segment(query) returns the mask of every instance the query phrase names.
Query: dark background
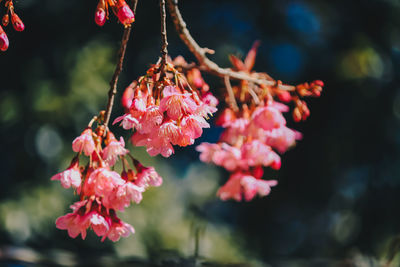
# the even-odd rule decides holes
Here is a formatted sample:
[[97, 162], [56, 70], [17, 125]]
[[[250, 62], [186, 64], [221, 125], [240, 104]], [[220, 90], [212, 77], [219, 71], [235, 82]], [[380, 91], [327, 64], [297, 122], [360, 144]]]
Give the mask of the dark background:
[[[150, 159], [140, 148], [133, 151], [146, 162], [156, 167], [165, 179], [165, 185], [145, 194], [142, 204], [130, 208], [125, 218], [136, 228], [136, 234], [115, 244], [107, 241], [103, 243], [91, 233], [85, 241], [70, 239], [65, 231], [56, 230], [54, 220], [68, 211], [68, 205], [77, 199], [75, 195], [49, 180], [52, 175], [66, 168], [72, 156], [70, 143], [84, 128], [93, 115], [105, 107], [109, 81], [115, 65], [116, 55], [123, 29], [113, 15], [102, 29], [94, 23], [95, 1], [21, 0], [15, 2], [16, 10], [27, 26], [23, 33], [16, 32], [9, 26], [5, 29], [10, 40], [9, 51], [0, 54], [0, 135], [1, 143], [0, 168], [0, 261], [9, 266], [27, 266], [31, 263], [71, 265], [114, 265], [118, 262], [138, 266], [139, 262], [166, 263], [191, 262], [196, 229], [199, 229], [199, 253], [206, 261], [223, 264], [242, 263], [259, 266], [379, 266], [394, 257], [391, 267], [400, 264], [397, 252], [400, 217], [398, 213], [400, 182], [400, 85], [398, 69], [400, 62], [400, 0], [350, 1], [286, 1], [282, 0], [214, 1], [180, 1], [181, 11], [193, 36], [201, 45], [217, 50], [212, 59], [222, 66], [229, 66], [228, 55], [244, 56], [255, 40], [261, 41], [255, 69], [290, 84], [321, 79], [326, 84], [321, 98], [308, 101], [312, 116], [305, 122], [294, 124], [289, 117], [289, 126], [302, 132], [304, 137], [297, 147], [282, 156], [282, 170], [268, 173], [269, 178], [278, 178], [279, 184], [268, 197], [247, 203], [223, 202], [215, 197], [217, 186], [223, 184], [228, 174], [221, 169], [200, 163], [194, 147], [178, 149], [172, 157]], [[141, 0], [138, 5], [135, 23], [119, 85], [119, 92], [158, 60], [160, 46], [158, 1]], [[168, 21], [169, 52], [171, 56], [183, 55], [188, 61], [194, 60]], [[216, 141], [221, 129], [208, 129], [200, 141]], [[220, 79], [204, 75], [216, 93], [223, 87]], [[111, 118], [123, 114], [119, 102]], [[126, 137], [129, 133], [114, 129]]]

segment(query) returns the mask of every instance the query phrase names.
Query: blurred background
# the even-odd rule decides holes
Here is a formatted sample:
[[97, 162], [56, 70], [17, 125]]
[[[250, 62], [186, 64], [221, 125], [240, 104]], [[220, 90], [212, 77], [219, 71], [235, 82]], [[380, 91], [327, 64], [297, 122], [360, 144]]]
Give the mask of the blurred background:
[[[116, 55], [123, 29], [113, 15], [102, 29], [94, 24], [94, 12], [98, 1], [20, 0], [15, 2], [16, 10], [26, 25], [26, 30], [21, 33], [5, 27], [10, 43], [8, 51], [0, 54], [0, 266], [75, 266], [193, 266], [196, 262], [193, 258], [197, 252], [201, 262], [210, 266], [279, 266], [286, 267], [331, 266], [400, 266], [400, 217], [397, 213], [400, 199], [400, 88], [400, 0], [347, 1], [231, 0], [180, 1], [181, 10], [190, 30], [199, 44], [216, 50], [212, 59], [222, 66], [229, 67], [228, 54], [244, 56], [255, 40], [261, 41], [255, 68], [287, 83], [293, 84], [320, 79], [326, 84], [321, 98], [308, 101], [312, 116], [305, 122], [296, 124], [288, 117], [289, 126], [302, 132], [305, 138], [282, 157], [282, 170], [267, 175], [280, 181], [270, 196], [247, 203], [223, 202], [215, 197], [216, 189], [227, 180], [228, 173], [217, 167], [201, 163], [193, 146], [176, 150], [176, 154], [167, 159], [160, 157], [151, 158], [141, 149], [133, 148], [133, 153], [146, 164], [155, 166], [164, 179], [164, 186], [147, 191], [141, 204], [131, 207], [120, 216], [135, 227], [137, 233], [116, 243], [103, 242], [91, 232], [85, 241], [69, 238], [66, 231], [55, 229], [55, 219], [69, 211], [68, 206], [78, 198], [71, 190], [64, 190], [58, 182], [50, 182], [50, 177], [66, 168], [73, 155], [71, 143], [98, 111], [105, 108], [108, 83], [114, 70]], [[138, 5], [135, 24], [119, 86], [119, 93], [158, 59], [160, 46], [158, 1], [141, 0]], [[172, 56], [182, 55], [189, 61], [195, 60], [180, 40], [169, 21], [169, 51]], [[217, 141], [221, 129], [207, 129], [199, 141]], [[215, 93], [222, 87], [221, 79], [204, 75]], [[123, 113], [118, 101], [112, 119]], [[128, 133], [114, 127], [116, 133], [129, 137]]]

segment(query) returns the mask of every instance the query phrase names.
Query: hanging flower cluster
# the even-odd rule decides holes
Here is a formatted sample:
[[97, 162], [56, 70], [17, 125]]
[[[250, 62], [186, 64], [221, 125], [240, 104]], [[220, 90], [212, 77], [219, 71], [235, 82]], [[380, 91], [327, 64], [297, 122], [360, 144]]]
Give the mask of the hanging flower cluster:
[[108, 18], [109, 18], [109, 14], [108, 9], [110, 7], [115, 15], [122, 24], [126, 27], [133, 23], [135, 19], [134, 13], [133, 12], [129, 6], [125, 1], [126, 0], [99, 0], [96, 10], [95, 15], [95, 21], [98, 26], [103, 26]]
[[[202, 78], [197, 76], [193, 73], [189, 74], [187, 78], [181, 73], [176, 70], [171, 62], [165, 62], [165, 70], [161, 70], [161, 63], [155, 65], [150, 68], [145, 75], [139, 78], [137, 82], [133, 82], [125, 91], [122, 100], [126, 113], [115, 120], [114, 124], [119, 122], [122, 127], [127, 130], [131, 128], [134, 132], [131, 139], [132, 143], [137, 146], [145, 146], [148, 153], [152, 156], [160, 154], [165, 157], [168, 157], [174, 153], [173, 145], [184, 146], [192, 145], [197, 138], [201, 136], [204, 128], [209, 128], [210, 126], [205, 119], [210, 115], [216, 112], [217, 99], [208, 91], [208, 87]], [[188, 80], [193, 82], [193, 84], [189, 84]]]
[[[1, 24], [5, 27], [7, 27], [11, 19], [11, 23], [13, 27], [16, 31], [23, 31], [25, 28], [24, 24], [17, 14], [15, 13], [13, 1], [11, 0], [5, 0], [5, 5], [6, 11], [2, 18], [2, 22]], [[8, 49], [9, 45], [9, 41], [7, 36], [2, 26], [0, 24], [0, 51], [5, 51]], [[0, 4], [2, 1], [0, 0]]]
[[[310, 84], [306, 83], [295, 87], [295, 91], [288, 92], [281, 88], [281, 82], [276, 82], [274, 86], [259, 85], [246, 81], [242, 81], [236, 86], [231, 86], [227, 79], [227, 86], [231, 91], [231, 99], [226, 100], [233, 105], [224, 109], [216, 121], [217, 125], [225, 128], [218, 143], [202, 143], [196, 148], [200, 153], [200, 159], [205, 162], [211, 162], [226, 169], [232, 173], [228, 181], [218, 190], [217, 194], [222, 200], [233, 199], [237, 201], [245, 200], [250, 202], [256, 195], [263, 196], [269, 195], [272, 186], [278, 185], [276, 180], [262, 180], [264, 166], [278, 171], [281, 166], [281, 160], [279, 154], [285, 153], [290, 147], [294, 146], [297, 140], [301, 139], [301, 134], [287, 127], [286, 120], [281, 113], [289, 111], [289, 107], [277, 101], [289, 103], [293, 101], [295, 105], [293, 116], [295, 121], [305, 120], [310, 114], [305, 102], [299, 99], [304, 96], [319, 96], [323, 85], [322, 81], [316, 81]], [[244, 62], [234, 56], [230, 58], [236, 70], [251, 74], [255, 77], [265, 76], [271, 79], [267, 74], [251, 72], [254, 64], [258, 43], [254, 43]]]
[[[142, 194], [149, 186], [158, 186], [162, 185], [162, 179], [152, 167], [145, 167], [137, 160], [131, 156], [125, 146], [124, 139], [117, 140], [112, 132], [108, 130], [104, 139], [104, 126], [100, 124], [104, 114], [100, 114], [99, 118], [95, 117], [86, 129], [72, 142], [72, 149], [79, 154], [73, 158], [69, 167], [64, 171], [53, 176], [50, 180], [59, 180], [64, 188], [72, 188], [80, 195], [80, 200], [71, 206], [72, 212], [60, 217], [56, 221], [57, 228], [68, 231], [70, 237], [75, 238], [80, 234], [83, 240], [86, 236], [86, 230], [91, 227], [97, 236], [102, 236], [102, 241], [108, 238], [113, 241], [118, 241], [121, 237], [126, 237], [135, 232], [134, 228], [117, 217], [116, 211], [124, 211], [132, 202], [139, 203], [142, 199]], [[121, 173], [111, 170], [119, 158], [123, 167]], [[87, 165], [80, 165], [82, 155], [88, 156]], [[91, 125], [94, 121], [98, 122], [98, 126], [94, 132]], [[127, 155], [137, 172], [131, 168], [126, 157]]]

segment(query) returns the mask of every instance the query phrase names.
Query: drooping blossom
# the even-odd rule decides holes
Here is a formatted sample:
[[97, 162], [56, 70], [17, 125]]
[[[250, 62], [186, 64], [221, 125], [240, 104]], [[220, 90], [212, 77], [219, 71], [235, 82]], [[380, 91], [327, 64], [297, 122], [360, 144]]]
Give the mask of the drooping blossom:
[[[222, 200], [233, 199], [237, 201], [253, 199], [256, 195], [265, 196], [269, 194], [271, 187], [277, 184], [275, 180], [266, 181], [261, 179], [264, 173], [263, 168], [267, 167], [278, 171], [281, 167], [281, 159], [278, 153], [282, 154], [295, 144], [301, 137], [300, 133], [287, 127], [287, 122], [283, 114], [290, 110], [289, 106], [280, 102], [295, 104], [292, 115], [295, 121], [305, 120], [310, 113], [305, 101], [300, 97], [309, 96], [319, 96], [322, 89], [323, 83], [319, 81], [292, 86], [283, 85], [281, 81], [275, 81], [267, 73], [258, 73], [252, 70], [254, 64], [259, 42], [255, 42], [246, 57], [243, 61], [235, 56], [229, 56], [233, 66], [233, 70], [246, 73], [250, 76], [269, 81], [270, 85], [264, 83], [262, 84], [247, 80], [242, 80], [232, 85], [226, 82], [227, 78], [230, 82], [230, 77], [225, 77], [225, 83], [228, 90], [228, 106], [224, 108], [217, 118], [215, 124], [224, 128], [217, 143], [202, 143], [196, 148], [200, 153], [200, 161], [211, 163], [223, 167], [232, 174], [226, 184], [219, 189], [217, 194]], [[198, 82], [201, 86], [201, 80], [196, 79], [197, 73], [193, 73], [193, 83]]]
[[262, 196], [260, 197], [266, 196], [270, 193], [271, 187], [276, 186], [278, 181], [274, 180], [267, 180], [257, 179], [250, 175], [239, 172], [232, 175], [226, 183], [218, 190], [217, 195], [223, 200], [233, 199], [240, 202], [243, 198], [247, 201], [251, 201], [256, 195]]
[[134, 132], [131, 139], [132, 143], [136, 146], [145, 146], [149, 155], [154, 156], [160, 154], [165, 157], [171, 156], [174, 152], [174, 145], [183, 146], [191, 145], [203, 134], [203, 129], [211, 127], [205, 119], [206, 119], [215, 112], [218, 101], [210, 92], [200, 91], [195, 91], [181, 73], [176, 70], [170, 62], [166, 66], [165, 76], [162, 81], [153, 82], [159, 78], [159, 65], [154, 66], [148, 70], [146, 75], [139, 78], [137, 82], [133, 82], [126, 90], [124, 94], [123, 101], [125, 107], [127, 111], [124, 115], [117, 118], [114, 123], [121, 122], [123, 129], [132, 129]]
[[108, 133], [106, 141], [107, 145], [104, 149], [102, 153], [102, 156], [104, 160], [109, 166], [113, 166], [116, 162], [118, 158], [119, 157], [125, 155], [129, 152], [125, 147], [125, 143], [123, 138], [121, 137], [119, 142], [112, 133]]
[[64, 171], [55, 175], [50, 179], [53, 180], [58, 180], [60, 181], [62, 186], [67, 189], [71, 187], [76, 188], [80, 187], [81, 183], [81, 172], [79, 168], [79, 161], [78, 157], [75, 157], [72, 161], [69, 167]]
[[95, 149], [95, 145], [92, 134], [92, 129], [88, 128], [83, 131], [81, 135], [76, 138], [75, 139], [72, 144], [72, 148], [74, 152], [79, 152], [79, 153], [83, 151], [86, 156], [90, 156], [94, 151]]

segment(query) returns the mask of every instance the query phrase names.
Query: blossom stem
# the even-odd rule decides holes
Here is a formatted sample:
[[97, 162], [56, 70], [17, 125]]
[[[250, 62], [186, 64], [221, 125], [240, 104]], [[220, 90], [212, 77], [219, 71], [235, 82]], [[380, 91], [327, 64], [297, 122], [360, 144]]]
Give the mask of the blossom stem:
[[225, 87], [226, 87], [228, 94], [229, 98], [229, 102], [232, 109], [236, 112], [239, 110], [234, 94], [233, 90], [231, 85], [229, 76], [227, 75], [228, 76], [224, 76]]
[[[208, 72], [215, 75], [223, 78], [228, 76], [232, 79], [239, 80], [245, 80], [257, 84], [262, 85], [273, 86], [275, 85], [275, 81], [247, 73], [239, 71], [234, 71], [228, 68], [223, 68], [219, 67], [216, 63], [210, 60], [205, 54], [210, 53], [211, 49], [200, 47], [199, 45], [193, 38], [188, 30], [178, 7], [178, 0], [167, 0], [170, 13], [177, 32], [179, 36], [196, 58], [201, 66]], [[279, 90], [294, 91], [296, 86], [286, 85], [279, 85]]]
[[[114, 73], [110, 82], [110, 88], [108, 94], [108, 100], [106, 110], [104, 117], [104, 125], [106, 129], [110, 119], [116, 93], [117, 93], [117, 86], [119, 77], [122, 70], [125, 54], [131, 31], [132, 27], [130, 24], [129, 26], [125, 27], [121, 42], [120, 48], [118, 54], [118, 59], [116, 67]], [[138, 0], [132, 0], [132, 9], [133, 13], [136, 13], [136, 8]], [[105, 130], [104, 135], [107, 134]]]

